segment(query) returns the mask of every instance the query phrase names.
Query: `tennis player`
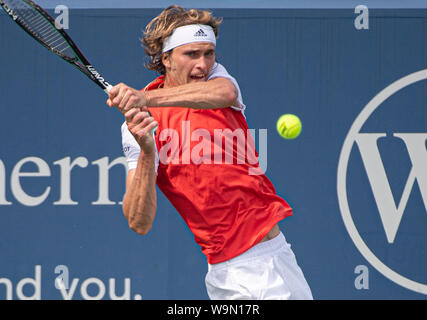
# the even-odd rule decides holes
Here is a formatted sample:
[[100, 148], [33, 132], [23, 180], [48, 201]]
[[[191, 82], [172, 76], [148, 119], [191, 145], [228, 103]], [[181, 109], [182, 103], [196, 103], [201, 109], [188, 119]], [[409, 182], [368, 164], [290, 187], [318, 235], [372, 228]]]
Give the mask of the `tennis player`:
[[[121, 83], [111, 89], [107, 105], [117, 107], [124, 115], [126, 120], [122, 127], [122, 140], [129, 167], [123, 210], [131, 229], [144, 236], [151, 228], [156, 212], [156, 184], [177, 210], [195, 236], [195, 240], [207, 258], [208, 270], [205, 281], [210, 299], [312, 299], [312, 294], [292, 251], [277, 223], [292, 214], [292, 210], [286, 201], [277, 195], [271, 182], [261, 170], [256, 174], [250, 174], [251, 169], [259, 169], [259, 162], [248, 161], [248, 157], [234, 143], [232, 164], [222, 161], [214, 161], [231, 155], [224, 142], [219, 145], [213, 137], [220, 132], [243, 132], [245, 139], [251, 139], [244, 113], [245, 108], [238, 84], [222, 65], [215, 61], [216, 41], [221, 20], [213, 17], [211, 12], [170, 6], [147, 25], [142, 41], [149, 59], [148, 68], [156, 71], [161, 75], [140, 91]], [[201, 138], [206, 148], [199, 148]]]

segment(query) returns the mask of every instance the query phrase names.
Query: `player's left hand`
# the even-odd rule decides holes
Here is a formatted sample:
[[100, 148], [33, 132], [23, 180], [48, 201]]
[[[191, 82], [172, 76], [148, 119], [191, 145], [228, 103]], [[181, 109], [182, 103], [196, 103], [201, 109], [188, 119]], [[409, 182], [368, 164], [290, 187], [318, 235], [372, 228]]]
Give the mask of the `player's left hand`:
[[106, 103], [111, 107], [115, 107], [124, 114], [128, 111], [133, 108], [139, 108], [146, 109], [147, 100], [145, 96], [144, 92], [134, 89], [130, 87], [123, 83], [120, 83], [112, 88], [109, 92], [109, 98]]

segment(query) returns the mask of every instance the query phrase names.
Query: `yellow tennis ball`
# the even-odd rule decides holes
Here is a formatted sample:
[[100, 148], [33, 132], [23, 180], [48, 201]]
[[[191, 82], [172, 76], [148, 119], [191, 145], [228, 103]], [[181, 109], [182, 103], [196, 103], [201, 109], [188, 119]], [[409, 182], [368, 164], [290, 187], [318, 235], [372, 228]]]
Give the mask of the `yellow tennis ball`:
[[290, 114], [285, 114], [279, 117], [276, 125], [278, 133], [284, 138], [287, 139], [293, 139], [299, 136], [300, 133], [302, 129], [302, 124], [300, 120], [296, 115]]

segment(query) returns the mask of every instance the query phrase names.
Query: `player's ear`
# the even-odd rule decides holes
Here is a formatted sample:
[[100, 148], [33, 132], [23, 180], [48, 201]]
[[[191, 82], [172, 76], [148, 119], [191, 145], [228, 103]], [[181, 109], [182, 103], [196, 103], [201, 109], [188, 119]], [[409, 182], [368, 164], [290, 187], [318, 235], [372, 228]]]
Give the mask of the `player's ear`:
[[163, 53], [161, 58], [162, 62], [166, 69], [170, 69], [171, 64], [170, 59], [171, 55], [171, 51], [170, 51]]

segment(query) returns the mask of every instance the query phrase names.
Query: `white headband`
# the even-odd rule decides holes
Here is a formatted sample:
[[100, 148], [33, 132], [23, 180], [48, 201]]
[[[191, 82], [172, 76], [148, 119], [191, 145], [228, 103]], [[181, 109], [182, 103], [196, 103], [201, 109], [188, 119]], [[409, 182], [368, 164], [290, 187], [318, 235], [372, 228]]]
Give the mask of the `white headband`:
[[166, 38], [163, 45], [162, 53], [166, 52], [179, 46], [191, 43], [198, 42], [208, 42], [212, 43], [216, 46], [216, 38], [212, 26], [197, 24], [188, 25], [176, 28], [170, 37]]

